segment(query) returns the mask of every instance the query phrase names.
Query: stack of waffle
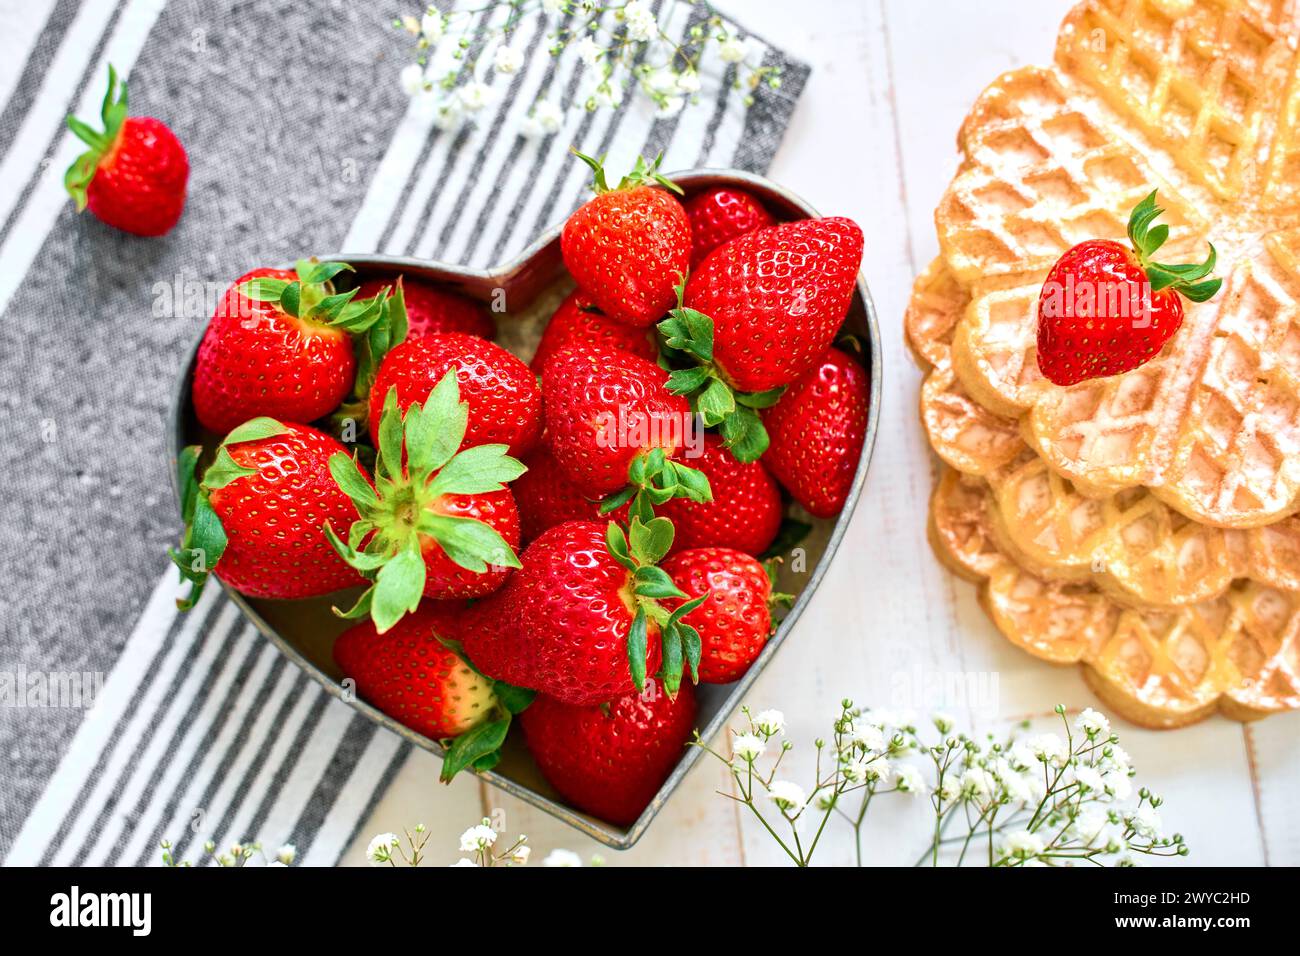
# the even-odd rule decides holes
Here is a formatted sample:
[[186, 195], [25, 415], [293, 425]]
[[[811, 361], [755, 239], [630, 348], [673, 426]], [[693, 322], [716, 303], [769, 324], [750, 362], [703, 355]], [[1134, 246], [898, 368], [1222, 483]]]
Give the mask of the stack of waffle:
[[[1300, 707], [1300, 428], [1300, 0], [1088, 0], [1067, 15], [1052, 68], [1025, 68], [1003, 75], [979, 97], [960, 131], [961, 166], [935, 213], [942, 256], [918, 278], [905, 322], [909, 344], [928, 372], [920, 397], [923, 425], [943, 467], [931, 507], [930, 538], [941, 561], [979, 585], [983, 606], [1007, 639], [1047, 661], [1080, 663], [1089, 684], [1110, 708], [1151, 728], [1183, 726], [1218, 711], [1242, 720]], [[1205, 304], [1186, 303], [1185, 325], [1157, 357], [1133, 372], [1059, 388], [1040, 376], [1035, 351], [1038, 298], [1048, 269], [1068, 247], [1091, 238], [1123, 239], [1129, 211], [1155, 188], [1172, 234], [1162, 258], [1199, 262], [1209, 240], [1219, 250], [1220, 293]]]

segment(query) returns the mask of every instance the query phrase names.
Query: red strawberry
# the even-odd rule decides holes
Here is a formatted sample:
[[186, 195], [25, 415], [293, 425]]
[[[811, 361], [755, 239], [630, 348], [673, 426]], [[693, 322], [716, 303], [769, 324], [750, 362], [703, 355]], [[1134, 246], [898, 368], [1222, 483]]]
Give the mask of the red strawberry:
[[849, 219], [816, 219], [778, 224], [742, 235], [716, 250], [691, 276], [679, 304], [659, 326], [668, 347], [684, 353], [698, 364], [673, 371], [669, 387], [675, 394], [688, 395], [707, 426], [719, 425], [726, 445], [740, 461], [755, 461], [767, 449], [768, 439], [757, 411], [774, 403], [783, 389], [814, 365], [832, 341], [852, 301], [863, 248], [862, 231]]
[[818, 364], [792, 385], [777, 403], [761, 413], [771, 444], [764, 461], [777, 479], [810, 514], [826, 519], [841, 511], [853, 482], [864, 442], [868, 414], [869, 388], [866, 371], [846, 354], [833, 348], [826, 350]]
[[338, 407], [352, 387], [357, 364], [350, 332], [364, 333], [388, 321], [387, 303], [376, 299], [355, 300], [355, 292], [334, 294], [331, 279], [347, 264], [300, 261], [295, 270], [257, 269], [240, 278], [227, 290], [212, 317], [199, 348], [192, 386], [193, 404], [201, 425], [222, 434], [251, 418], [265, 416], [283, 421], [307, 423], [323, 417]]
[[177, 464], [186, 532], [180, 549], [168, 552], [193, 588], [181, 607], [189, 607], [198, 598], [210, 570], [234, 589], [250, 597], [288, 599], [319, 596], [362, 583], [360, 576], [336, 556], [322, 527], [329, 521], [345, 526], [358, 517], [353, 503], [337, 488], [328, 468], [330, 456], [344, 452], [343, 446], [329, 436], [307, 426], [260, 418], [247, 422], [227, 436], [218, 449], [216, 458], [198, 482], [195, 471], [201, 448], [192, 445], [181, 454]]
[[150, 117], [127, 117], [127, 85], [124, 81], [117, 96], [117, 74], [110, 64], [108, 90], [101, 113], [104, 131], [98, 133], [72, 115], [67, 120], [70, 129], [91, 148], [76, 159], [65, 174], [65, 186], [75, 200], [78, 212], [88, 207], [94, 216], [109, 226], [144, 237], [166, 234], [178, 221], [184, 206], [189, 169], [187, 155], [177, 136], [161, 121]]
[[406, 340], [388, 353], [378, 370], [369, 400], [369, 416], [372, 439], [378, 441], [380, 415], [391, 390], [396, 389], [398, 407], [404, 411], [414, 403], [423, 403], [449, 370], [456, 369], [460, 394], [469, 406], [469, 418], [463, 448], [487, 444], [505, 444], [512, 455], [525, 455], [537, 444], [542, 428], [542, 394], [533, 372], [520, 360], [496, 344], [479, 337], [460, 333], [448, 333]]
[[[457, 332], [491, 339], [495, 332], [495, 327], [485, 308], [476, 301], [438, 287], [432, 283], [404, 276], [402, 281], [408, 326], [407, 338], [422, 338], [437, 334]], [[359, 298], [371, 298], [393, 284], [392, 279], [362, 281], [357, 292]]]
[[675, 530], [674, 553], [696, 548], [711, 547], [733, 548], [753, 555], [760, 555], [771, 545], [781, 526], [783, 507], [780, 491], [776, 482], [760, 462], [740, 463], [724, 446], [721, 438], [712, 434], [706, 434], [702, 454], [698, 459], [686, 455], [684, 460], [697, 469], [708, 479], [713, 499], [707, 503], [675, 498], [655, 508], [655, 512], [672, 520]]
[[579, 809], [614, 824], [629, 825], [637, 819], [681, 759], [695, 725], [697, 708], [694, 690], [685, 683], [674, 699], [655, 684], [647, 684], [645, 692], [626, 695], [605, 706], [572, 706], [541, 694], [520, 716], [528, 745], [543, 775], [565, 799]]
[[686, 429], [696, 427], [687, 402], [666, 391], [667, 374], [653, 363], [626, 352], [575, 345], [550, 357], [542, 374], [545, 401], [545, 441], [549, 451], [583, 493], [593, 498], [611, 496], [605, 507], [618, 507], [632, 499], [634, 512], [648, 520], [649, 513], [639, 507], [651, 496], [657, 502], [680, 496], [709, 500], [708, 481], [694, 469], [672, 462], [686, 442]]
[[333, 657], [344, 676], [355, 681], [356, 694], [395, 720], [433, 740], [458, 736], [489, 718], [497, 704], [491, 680], [477, 673], [440, 639], [453, 636], [459, 604], [426, 601], [382, 636], [370, 620], [352, 627], [334, 641]]
[[[679, 552], [665, 562], [663, 568], [683, 592], [692, 597], [705, 596], [702, 604], [681, 618], [682, 623], [696, 628], [700, 641], [699, 680], [704, 683], [724, 684], [739, 679], [758, 657], [772, 631], [770, 608], [773, 598], [770, 579], [764, 567], [752, 557], [739, 551], [725, 548], [700, 548]], [[664, 606], [674, 609], [683, 602], [669, 599]]]
[[1205, 302], [1217, 293], [1223, 280], [1206, 278], [1214, 270], [1216, 254], [1212, 243], [1207, 261], [1198, 266], [1169, 266], [1153, 262], [1152, 257], [1168, 238], [1168, 226], [1151, 226], [1163, 210], [1157, 206], [1154, 191], [1133, 210], [1127, 230], [1132, 249], [1111, 240], [1089, 240], [1067, 250], [1048, 273], [1038, 303], [1037, 361], [1042, 374], [1054, 384], [1065, 386], [1089, 379], [1119, 374], [1140, 367], [1156, 355], [1180, 328], [1184, 314], [1181, 296], [1195, 302]]
[[608, 188], [600, 161], [577, 153], [594, 171], [596, 196], [572, 213], [562, 229], [561, 244], [564, 263], [581, 288], [611, 319], [644, 328], [659, 320], [675, 300], [674, 288], [688, 272], [691, 247], [690, 224], [681, 203], [661, 186], [681, 194], [680, 188], [658, 173], [658, 160], [648, 168], [639, 157], [633, 171], [614, 189]]
[[374, 488], [354, 460], [341, 452], [328, 462], [336, 482], [353, 501], [360, 516], [342, 541], [331, 527], [326, 532], [341, 557], [376, 583], [344, 617], [371, 616], [381, 634], [419, 604], [420, 597], [467, 598], [484, 596], [498, 589], [518, 562], [519, 520], [515, 502], [507, 487], [524, 469], [499, 443], [462, 449], [469, 407], [459, 397], [457, 376], [450, 370], [421, 404], [412, 404], [403, 415], [391, 393], [380, 418]]
[[520, 511], [522, 541], [530, 542], [555, 525], [572, 520], [601, 521], [598, 500], [589, 497], [574, 483], [544, 445], [523, 460], [528, 470], [510, 486]]
[[658, 359], [658, 349], [652, 330], [636, 328], [609, 318], [599, 311], [580, 290], [574, 290], [560, 305], [546, 326], [530, 367], [540, 373], [549, 357], [557, 352], [574, 345], [589, 345], [626, 351], [652, 362]]
[[695, 269], [714, 250], [740, 235], [774, 224], [774, 219], [757, 199], [743, 190], [727, 187], [714, 187], [694, 196], [684, 204], [690, 224], [692, 241], [691, 268]]
[[524, 550], [521, 569], [512, 576], [465, 637], [466, 654], [489, 675], [579, 705], [606, 702], [642, 686], [645, 675], [654, 673], [663, 660], [665, 686], [675, 692], [686, 662], [698, 661], [688, 635], [658, 599], [685, 596], [656, 565], [672, 546], [672, 523], [658, 517], [645, 525], [634, 518], [627, 536], [614, 523], [571, 521], [550, 528]]

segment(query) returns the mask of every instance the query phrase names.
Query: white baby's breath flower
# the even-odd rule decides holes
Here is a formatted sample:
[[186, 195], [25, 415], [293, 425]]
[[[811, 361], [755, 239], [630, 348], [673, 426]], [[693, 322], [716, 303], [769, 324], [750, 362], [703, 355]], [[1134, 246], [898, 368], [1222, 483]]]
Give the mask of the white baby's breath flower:
[[1120, 746], [1113, 744], [1105, 748], [1100, 763], [1107, 771], [1118, 771], [1127, 773], [1131, 766], [1131, 759], [1128, 753]]
[[773, 800], [779, 808], [791, 815], [797, 814], [805, 805], [807, 801], [806, 795], [801, 787], [793, 782], [779, 780], [773, 782], [769, 787], [768, 797]]
[[538, 138], [555, 133], [561, 128], [563, 122], [564, 114], [561, 108], [553, 102], [540, 100], [535, 105], [523, 122], [521, 130], [526, 137], [533, 138]]
[[462, 852], [474, 852], [492, 846], [498, 837], [496, 831], [486, 824], [479, 824], [465, 831], [460, 838], [460, 848]]
[[437, 43], [444, 34], [445, 25], [442, 15], [438, 13], [427, 12], [420, 20], [420, 31], [424, 38], [431, 44]]
[[948, 734], [955, 725], [955, 719], [948, 713], [941, 711], [937, 711], [931, 714], [931, 720], [935, 727], [942, 734]]
[[456, 90], [456, 98], [461, 108], [467, 113], [476, 113], [490, 105], [494, 99], [494, 91], [486, 84], [480, 81], [470, 81]]
[[766, 745], [762, 738], [754, 734], [740, 734], [733, 739], [732, 748], [735, 755], [744, 760], [753, 760], [760, 756], [764, 751]]
[[542, 8], [547, 15], [558, 15], [564, 13], [566, 9], [566, 0], [542, 0]]
[[875, 781], [882, 786], [887, 784], [893, 774], [894, 769], [889, 760], [882, 756], [876, 756], [866, 766], [866, 780]]
[[558, 867], [567, 868], [583, 866], [582, 860], [577, 853], [566, 849], [553, 849], [542, 862], [543, 867]]
[[663, 99], [658, 105], [656, 112], [656, 118], [663, 119], [672, 118], [683, 110], [685, 103], [684, 99], [679, 96], [670, 96]]
[[1084, 765], [1076, 767], [1074, 772], [1076, 780], [1089, 790], [1096, 792], [1104, 792], [1106, 786], [1103, 774], [1094, 767]]
[[268, 868], [274, 867], [277, 868], [287, 868], [289, 864], [287, 864], [282, 861], [277, 859], [278, 860], [273, 860], [266, 864]]
[[1020, 830], [1006, 834], [1004, 841], [1004, 849], [1010, 855], [1022, 859], [1035, 856], [1043, 851], [1044, 843], [1038, 835], [1025, 830]]
[[496, 49], [494, 56], [494, 67], [498, 73], [509, 75], [516, 73], [523, 66], [524, 56], [520, 50], [509, 46], [501, 46]]
[[292, 864], [296, 858], [296, 847], [292, 844], [285, 844], [277, 851], [275, 860], [287, 866]]
[[1137, 834], [1148, 839], [1154, 839], [1158, 837], [1160, 832], [1161, 822], [1158, 812], [1149, 805], [1144, 804], [1126, 817], [1126, 822]]
[[1094, 804], [1084, 807], [1081, 811], [1072, 821], [1070, 829], [1073, 836], [1086, 846], [1091, 846], [1104, 838], [1105, 832], [1110, 824], [1109, 813], [1099, 806]]
[[735, 37], [729, 37], [720, 44], [719, 49], [719, 56], [723, 62], [730, 63], [739, 63], [744, 59], [746, 52], [744, 44], [741, 40]]
[[518, 866], [526, 865], [531, 855], [531, 848], [527, 844], [523, 844], [515, 848], [510, 857], [511, 862]]
[[403, 90], [410, 96], [414, 96], [424, 91], [424, 77], [422, 67], [418, 64], [412, 63], [403, 68], [399, 75], [399, 80]]
[[615, 109], [622, 103], [624, 94], [622, 86], [616, 81], [601, 82], [591, 95], [589, 100], [595, 109]]
[[949, 775], [944, 778], [941, 784], [937, 789], [938, 796], [942, 802], [947, 803], [953, 802], [960, 796], [962, 784], [960, 780], [953, 775]]
[[400, 845], [398, 835], [388, 832], [375, 836], [368, 844], [366, 856], [372, 865], [381, 865], [389, 862], [392, 858], [392, 851]]
[[627, 28], [627, 38], [633, 42], [646, 42], [658, 34], [658, 24], [654, 13], [645, 0], [629, 0], [623, 11]]
[[663, 67], [650, 71], [642, 76], [641, 81], [645, 89], [652, 94], [666, 95], [677, 91], [677, 74], [669, 68]]
[[454, 867], [477, 867], [478, 864], [473, 860], [467, 857], [462, 857], [449, 866]]
[[852, 742], [872, 751], [880, 751], [884, 749], [886, 742], [883, 732], [879, 726], [868, 721], [858, 718], [853, 723], [850, 735]]
[[1059, 762], [1065, 755], [1065, 745], [1059, 736], [1053, 733], [1045, 733], [1030, 738], [1028, 745], [1036, 758], [1050, 762]]
[[1128, 800], [1132, 793], [1132, 783], [1128, 772], [1111, 771], [1104, 773], [1104, 783], [1106, 792], [1118, 801]]
[[909, 764], [902, 764], [897, 767], [897, 786], [899, 790], [916, 795], [922, 795], [928, 790], [922, 773], [916, 766]]
[[760, 711], [753, 719], [754, 724], [761, 733], [770, 737], [781, 733], [785, 727], [785, 717], [782, 711], [772, 709]]
[[1029, 779], [1008, 760], [1001, 758], [994, 762], [993, 774], [1011, 798], [1024, 802], [1028, 802], [1033, 799], [1033, 788]]
[[1108, 720], [1104, 715], [1092, 708], [1087, 708], [1077, 716], [1075, 726], [1089, 737], [1095, 737], [1099, 735], [1109, 735], [1110, 725]]
[[604, 52], [592, 36], [583, 36], [576, 45], [578, 55], [584, 64], [589, 67], [597, 66]]
[[677, 75], [675, 82], [676, 88], [684, 94], [691, 95], [699, 92], [702, 85], [698, 72], [692, 69], [688, 69]]
[[979, 802], [984, 802], [992, 795], [996, 787], [996, 782], [988, 771], [979, 767], [971, 767], [962, 774], [961, 781], [961, 795]]
[[1032, 748], [1027, 743], [1017, 740], [1007, 752], [1007, 760], [1017, 769], [1023, 771], [1038, 768], [1039, 761]]

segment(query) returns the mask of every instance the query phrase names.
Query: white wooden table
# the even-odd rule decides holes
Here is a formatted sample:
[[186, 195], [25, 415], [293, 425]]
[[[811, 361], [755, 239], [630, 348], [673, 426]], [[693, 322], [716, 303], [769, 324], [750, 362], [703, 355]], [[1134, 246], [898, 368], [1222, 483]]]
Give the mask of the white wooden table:
[[[840, 698], [921, 709], [941, 703], [961, 718], [1041, 716], [1059, 702], [1076, 709], [1096, 703], [1074, 668], [1056, 669], [1009, 647], [978, 610], [972, 588], [941, 570], [925, 542], [926, 503], [932, 484], [932, 463], [915, 411], [920, 374], [906, 353], [899, 326], [913, 277], [938, 252], [931, 214], [956, 165], [955, 133], [974, 97], [1001, 72], [1024, 64], [1049, 62], [1066, 0], [983, 0], [978, 4], [945, 0], [805, 0], [718, 0], [718, 6], [813, 65], [813, 74], [771, 175], [827, 213], [852, 216], [867, 236], [864, 267], [882, 323], [886, 372], [880, 433], [867, 486], [845, 542], [812, 605], [753, 692], [751, 707], [783, 709], [796, 744], [789, 778], [807, 782], [812, 738], [826, 733]], [[1300, 790], [1300, 714], [1245, 726], [1219, 718], [1173, 733], [1148, 732], [1115, 722], [1145, 784], [1166, 796], [1165, 826], [1184, 833], [1197, 864], [1300, 864], [1300, 829], [1286, 812]], [[363, 863], [365, 845], [372, 834], [422, 822], [431, 829], [430, 862], [456, 859], [456, 835], [483, 816], [503, 813], [507, 834], [527, 833], [537, 860], [556, 846], [605, 857], [609, 864], [699, 865], [780, 864], [782, 853], [737, 806], [712, 792], [729, 781], [716, 763], [703, 761], [635, 849], [615, 855], [545, 815], [468, 777], [440, 787], [437, 760], [422, 752], [413, 755], [344, 860]], [[867, 855], [876, 864], [910, 863], [924, 845], [925, 810], [893, 807], [867, 833]], [[924, 698], [927, 679], [947, 674], [996, 681], [996, 696], [969, 707]], [[816, 858], [820, 864], [850, 864], [853, 852], [847, 828], [829, 832]]]

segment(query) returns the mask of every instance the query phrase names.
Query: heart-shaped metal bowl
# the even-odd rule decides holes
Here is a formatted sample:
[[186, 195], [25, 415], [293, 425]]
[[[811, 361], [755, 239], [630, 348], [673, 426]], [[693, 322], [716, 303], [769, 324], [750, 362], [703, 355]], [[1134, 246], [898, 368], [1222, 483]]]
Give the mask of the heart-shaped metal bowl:
[[[779, 588], [798, 597], [755, 663], [741, 680], [729, 685], [699, 685], [699, 723], [704, 739], [713, 739], [785, 640], [815, 592], [844, 535], [863, 486], [878, 427], [881, 386], [881, 350], [877, 317], [865, 282], [859, 274], [856, 291], [843, 331], [854, 335], [861, 346], [860, 358], [870, 375], [870, 404], [866, 437], [854, 482], [844, 509], [834, 521], [813, 521], [814, 531], [800, 546], [802, 551], [782, 566]], [[345, 253], [322, 257], [351, 263], [362, 278], [404, 275], [429, 280], [473, 298], [507, 308], [500, 320], [498, 340], [526, 358], [553, 306], [572, 284], [562, 264], [558, 226], [545, 233], [512, 262], [498, 269], [481, 270], [399, 257]], [[226, 587], [231, 599], [267, 638], [330, 693], [417, 746], [442, 756], [440, 744], [411, 730], [344, 690], [330, 652], [334, 638], [348, 626], [329, 611], [333, 603], [351, 604], [346, 596], [291, 602], [248, 599]], [[699, 748], [686, 747], [682, 759], [636, 822], [627, 828], [613, 826], [567, 806], [541, 776], [518, 735], [513, 734], [496, 769], [479, 776], [613, 848], [624, 849], [634, 845], [701, 755]], [[817, 213], [806, 202], [760, 176], [733, 170], [692, 170], [671, 176], [689, 195], [714, 186], [736, 186], [756, 195], [779, 220], [816, 217]], [[221, 437], [202, 431], [194, 415], [190, 398], [197, 340], [176, 389], [172, 411], [172, 472], [179, 449], [198, 442], [211, 450]]]

